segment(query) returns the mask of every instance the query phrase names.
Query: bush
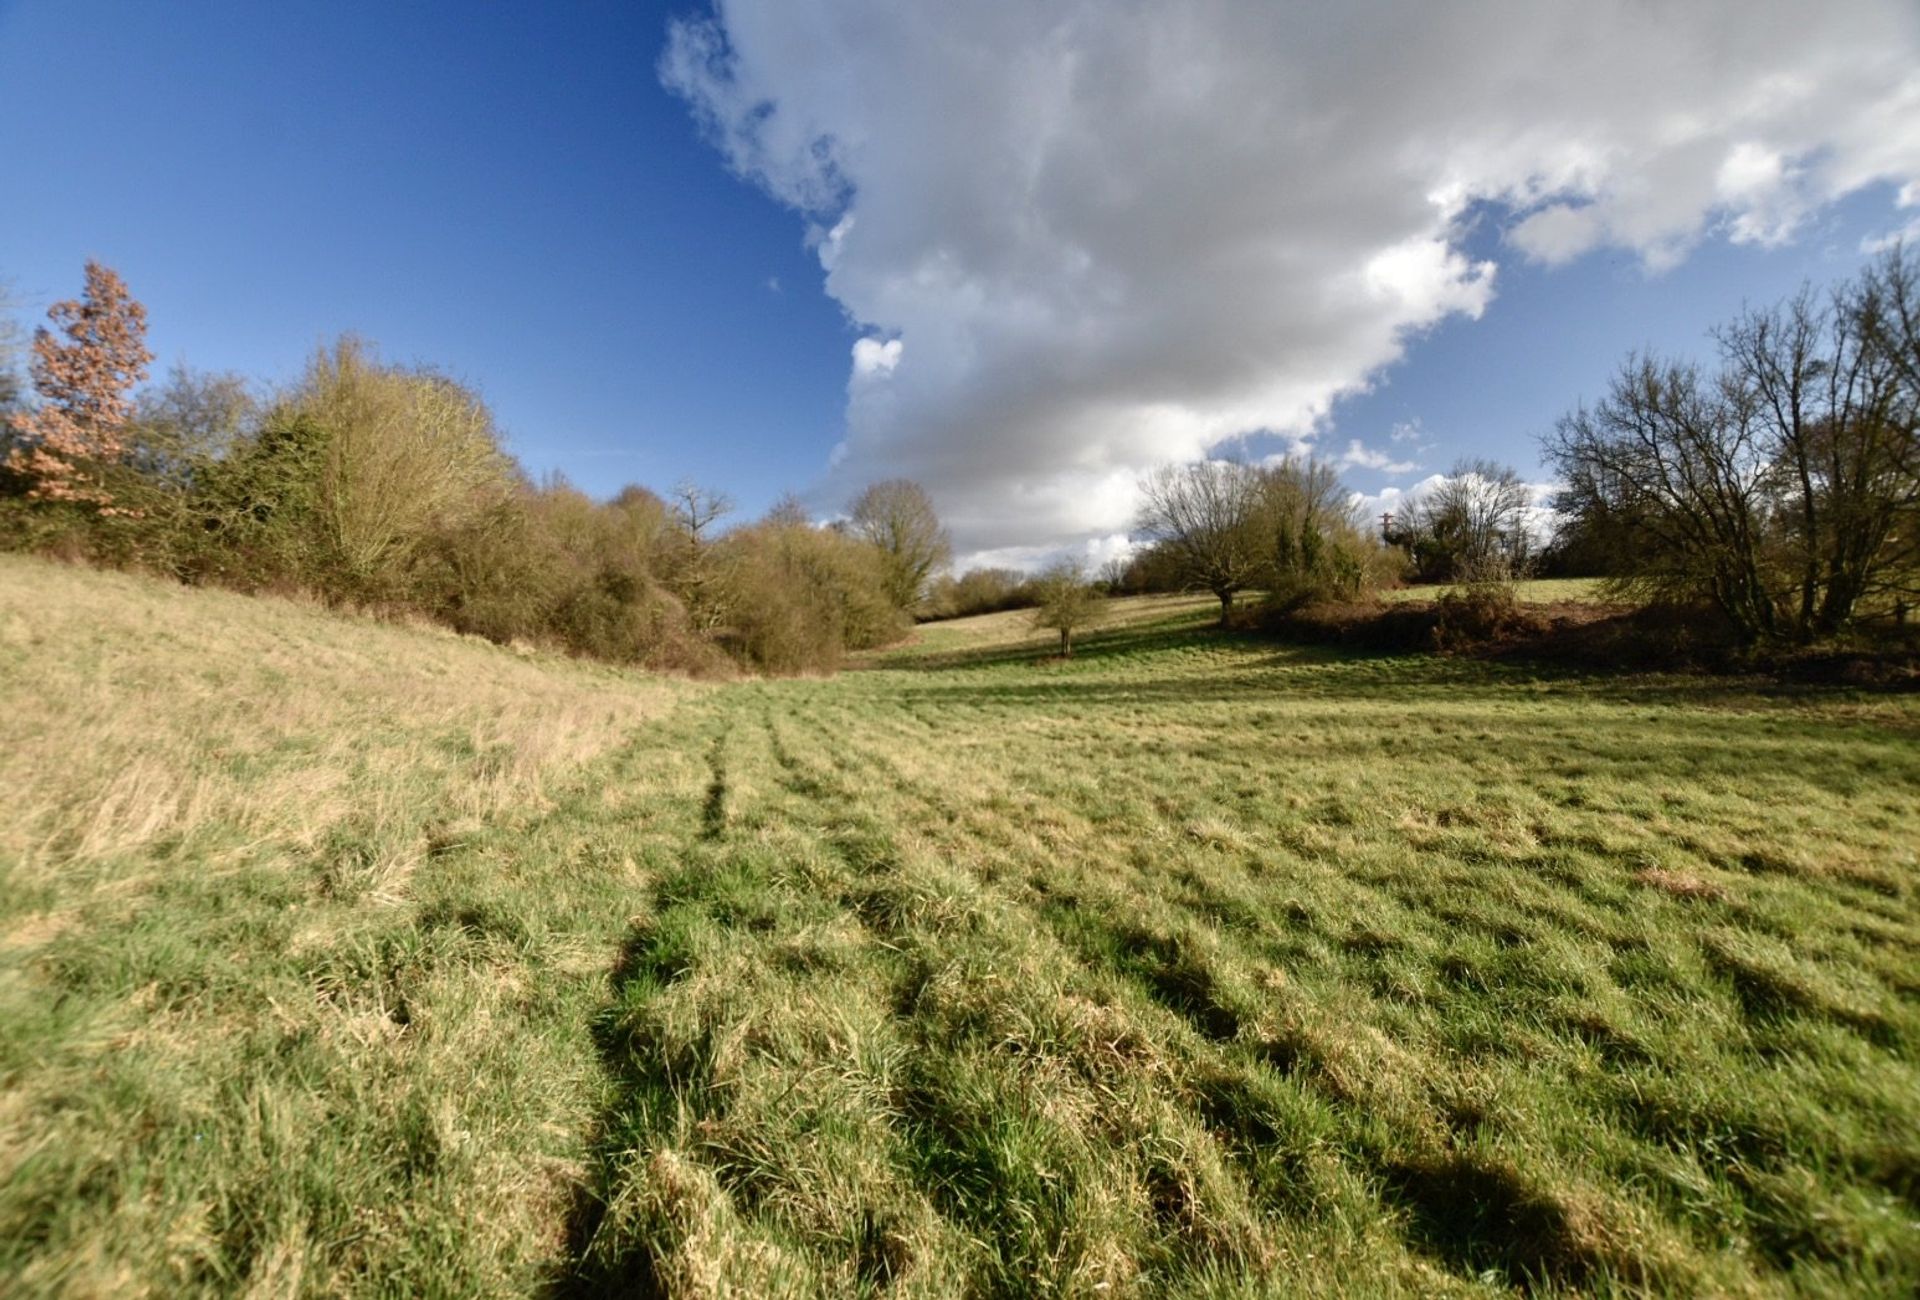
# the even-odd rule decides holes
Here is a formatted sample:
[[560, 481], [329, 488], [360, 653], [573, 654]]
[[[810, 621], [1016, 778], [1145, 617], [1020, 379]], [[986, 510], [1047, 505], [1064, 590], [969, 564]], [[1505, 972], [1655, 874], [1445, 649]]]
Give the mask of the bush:
[[775, 518], [735, 533], [726, 538], [727, 607], [733, 612], [723, 639], [745, 662], [774, 673], [829, 671], [839, 666], [845, 652], [890, 643], [905, 634], [909, 620], [893, 601], [885, 557], [865, 541], [792, 518]]
[[515, 475], [487, 409], [472, 393], [440, 375], [381, 364], [360, 344], [348, 338], [316, 355], [298, 386], [268, 413], [258, 433], [205, 473], [192, 508], [208, 538], [187, 561], [188, 567], [246, 586], [289, 581], [333, 600], [364, 604], [410, 604], [424, 563], [440, 538], [464, 532], [496, 512], [514, 491]]
[[929, 620], [948, 619], [1032, 607], [1038, 599], [1035, 588], [1026, 576], [1016, 571], [1002, 568], [975, 568], [958, 577], [946, 577], [934, 581], [921, 607], [921, 618]]
[[1470, 649], [1534, 628], [1534, 621], [1519, 604], [1512, 580], [1488, 579], [1464, 583], [1443, 593], [1436, 603], [1433, 637], [1436, 650], [1448, 651]]

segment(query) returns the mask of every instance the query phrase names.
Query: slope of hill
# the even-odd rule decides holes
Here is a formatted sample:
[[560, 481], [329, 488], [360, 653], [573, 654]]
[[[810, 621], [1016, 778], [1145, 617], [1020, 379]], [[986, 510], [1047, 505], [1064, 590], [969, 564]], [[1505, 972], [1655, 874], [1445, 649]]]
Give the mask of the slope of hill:
[[[1920, 914], [1912, 849], [1920, 822], [1920, 701], [1831, 692], [1769, 697], [1724, 681], [1537, 677], [1485, 661], [1347, 656], [1215, 634], [1203, 606], [1128, 606], [1069, 663], [1050, 662], [1017, 618], [961, 626], [839, 679], [669, 685], [288, 607], [8, 561], [0, 569], [6, 774], [28, 813], [8, 826], [0, 937], [0, 1278], [29, 1293], [890, 1294], [1907, 1294], [1920, 1282]], [[569, 709], [568, 741], [509, 745]]]

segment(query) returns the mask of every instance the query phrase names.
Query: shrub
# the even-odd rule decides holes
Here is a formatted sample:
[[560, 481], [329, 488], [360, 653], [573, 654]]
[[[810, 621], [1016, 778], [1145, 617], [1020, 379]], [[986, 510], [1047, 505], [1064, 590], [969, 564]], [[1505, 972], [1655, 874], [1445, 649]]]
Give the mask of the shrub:
[[779, 516], [727, 537], [728, 608], [733, 612], [724, 639], [745, 661], [773, 673], [828, 671], [838, 666], [845, 652], [884, 644], [903, 636], [909, 621], [894, 601], [889, 568], [882, 553], [864, 541], [830, 529], [815, 528], [802, 520]]
[[928, 620], [955, 618], [1034, 606], [1038, 597], [1027, 576], [1013, 570], [989, 567], [972, 569], [957, 577], [944, 577], [934, 581], [920, 609], [921, 617]]

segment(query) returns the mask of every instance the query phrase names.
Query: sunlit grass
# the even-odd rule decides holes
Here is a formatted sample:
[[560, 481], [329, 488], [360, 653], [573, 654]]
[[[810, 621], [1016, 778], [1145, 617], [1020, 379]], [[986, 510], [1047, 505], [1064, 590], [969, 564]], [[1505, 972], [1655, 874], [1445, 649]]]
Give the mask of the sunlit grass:
[[[1032, 609], [1020, 609], [918, 625], [903, 645], [872, 652], [858, 658], [870, 663], [894, 664], [923, 661], [927, 656], [944, 656], [982, 650], [1013, 654], [1030, 648], [1037, 654], [1050, 654], [1058, 645], [1058, 632], [1034, 627]], [[1094, 627], [1112, 631], [1181, 616], [1218, 615], [1219, 603], [1210, 595], [1180, 594], [1125, 598], [1106, 603]]]
[[[1604, 604], [1603, 580], [1587, 578], [1559, 579], [1527, 579], [1514, 583], [1515, 596], [1521, 604], [1532, 605], [1557, 604]], [[1431, 584], [1383, 590], [1379, 598], [1388, 603], [1430, 603], [1455, 588], [1447, 584]]]
[[[1346, 657], [1214, 633], [1210, 601], [1127, 605], [1066, 664], [1016, 614], [923, 629], [921, 643], [833, 680], [674, 687], [275, 605], [261, 643], [244, 642], [248, 602], [16, 564], [0, 570], [10, 719], [34, 680], [106, 654], [117, 666], [34, 708], [37, 763], [16, 764], [39, 828], [9, 840], [0, 1001], [0, 1276], [21, 1293], [136, 1291], [776, 1294], [1909, 1294], [1920, 1281], [1919, 909], [1920, 707], [1909, 697], [1764, 691], [1724, 680], [1537, 676], [1472, 660]], [[347, 812], [401, 781], [396, 807], [447, 806], [397, 884], [363, 882], [355, 839], [316, 831], [283, 767], [237, 768], [198, 819], [107, 816], [114, 786], [84, 720], [179, 698], [209, 669], [234, 720], [302, 691], [361, 689], [385, 700], [289, 731], [269, 753], [326, 755], [384, 743], [379, 781], [339, 776]], [[536, 775], [479, 800], [472, 755], [405, 740], [458, 725], [458, 700], [358, 669], [329, 676], [322, 648], [378, 645], [392, 674], [447, 656], [477, 701], [521, 691], [612, 719], [578, 750], [545, 751]], [[169, 774], [210, 745], [197, 708], [162, 706], [139, 725]], [[71, 618], [41, 609], [47, 583], [95, 605]], [[250, 674], [273, 645], [288, 657], [277, 680]], [[90, 848], [75, 826], [117, 827]]]

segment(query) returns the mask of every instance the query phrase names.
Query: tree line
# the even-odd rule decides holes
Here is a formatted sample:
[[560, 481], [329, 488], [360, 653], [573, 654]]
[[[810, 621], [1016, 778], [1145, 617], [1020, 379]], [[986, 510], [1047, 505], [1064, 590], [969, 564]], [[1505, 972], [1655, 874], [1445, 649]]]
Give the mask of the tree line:
[[0, 535], [13, 545], [250, 591], [308, 593], [336, 605], [418, 615], [501, 642], [547, 643], [602, 659], [690, 671], [720, 671], [735, 663], [778, 673], [832, 669], [846, 652], [898, 639], [950, 549], [926, 492], [903, 479], [871, 485], [832, 527], [816, 527], [795, 501], [784, 501], [763, 518], [731, 527], [732, 504], [722, 493], [685, 483], [664, 495], [634, 485], [598, 502], [558, 478], [536, 483], [507, 453], [492, 413], [471, 389], [432, 369], [389, 363], [363, 342], [346, 337], [316, 352], [296, 381], [264, 397], [242, 376], [177, 369], [147, 388], [146, 313], [112, 269], [89, 263], [81, 297], [55, 305], [30, 345], [31, 399], [0, 356]]
[[1099, 595], [1181, 590], [1210, 592], [1228, 624], [1242, 595], [1259, 593], [1268, 612], [1363, 599], [1377, 587], [1408, 580], [1459, 583], [1496, 598], [1532, 570], [1604, 577], [1618, 598], [1662, 604], [1718, 625], [1741, 644], [1818, 641], [1878, 623], [1903, 625], [1920, 588], [1920, 269], [1897, 247], [1830, 291], [1746, 311], [1714, 332], [1720, 365], [1630, 356], [1599, 401], [1570, 411], [1541, 442], [1560, 483], [1546, 537], [1530, 490], [1513, 468], [1474, 458], [1380, 523], [1355, 517], [1355, 496], [1332, 466], [1309, 457], [1168, 464], [1143, 479], [1132, 554], [1091, 577], [1070, 561], [1036, 575], [990, 568], [949, 575], [950, 544], [925, 490], [905, 479], [872, 484], [827, 528], [789, 497], [760, 519], [739, 524], [725, 495], [691, 483], [662, 495], [635, 485], [599, 502], [558, 479], [535, 483], [507, 453], [492, 415], [472, 390], [431, 369], [392, 364], [350, 336], [316, 352], [296, 381], [264, 397], [241, 376], [183, 370], [146, 387], [145, 311], [111, 270], [89, 263], [82, 297], [55, 305], [31, 342], [28, 391], [6, 353], [21, 349], [0, 315], [0, 534], [10, 543], [252, 591], [304, 591], [336, 604], [410, 612], [498, 641], [548, 642], [597, 658], [702, 672], [738, 664], [779, 673], [831, 669], [847, 652], [898, 640], [914, 620], [1029, 608], [1070, 654], [1073, 632], [1099, 618]]
[[1920, 592], [1920, 265], [1897, 246], [1824, 294], [1808, 288], [1780, 305], [1750, 308], [1714, 331], [1719, 366], [1641, 355], [1629, 357], [1598, 402], [1574, 408], [1542, 440], [1543, 458], [1561, 480], [1548, 520], [1537, 520], [1530, 490], [1513, 469], [1480, 459], [1463, 460], [1431, 491], [1374, 529], [1350, 513], [1354, 497], [1324, 463], [1290, 459], [1263, 466], [1216, 460], [1165, 466], [1146, 478], [1136, 536], [1147, 544], [1108, 581], [1115, 591], [1204, 590], [1218, 598], [1224, 625], [1242, 592], [1263, 591], [1268, 609], [1355, 599], [1383, 581], [1466, 583], [1476, 600], [1510, 600], [1513, 579], [1537, 571], [1604, 578], [1610, 595], [1626, 602], [1661, 605], [1740, 645], [1803, 644], [1905, 626]]

